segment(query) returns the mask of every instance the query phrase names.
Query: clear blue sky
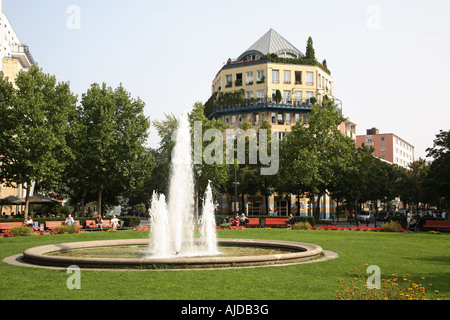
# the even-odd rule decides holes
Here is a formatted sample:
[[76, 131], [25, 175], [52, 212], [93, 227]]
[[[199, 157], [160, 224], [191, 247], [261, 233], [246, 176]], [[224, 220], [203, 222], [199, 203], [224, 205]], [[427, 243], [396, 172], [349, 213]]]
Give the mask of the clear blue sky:
[[[394, 133], [415, 146], [416, 157], [424, 157], [439, 129], [450, 130], [450, 103], [447, 97], [450, 69], [448, 60], [450, 51], [450, 0], [423, 0], [287, 1], [283, 0], [223, 1], [203, 0], [199, 1], [97, 0], [3, 0], [3, 8], [22, 42], [29, 45], [35, 59], [46, 73], [54, 74], [60, 81], [70, 81], [72, 90], [80, 96], [94, 82], [104, 82], [113, 87], [121, 83], [135, 97], [140, 97], [146, 104], [146, 114], [153, 120], [162, 120], [165, 113], [180, 114], [182, 110], [198, 101], [204, 102], [210, 97], [212, 80], [227, 59], [237, 57], [271, 28], [304, 52], [308, 35], [313, 37], [317, 60], [326, 59], [335, 82], [335, 96], [343, 102], [344, 114], [357, 124], [357, 134], [365, 134], [366, 129], [376, 127], [383, 133]], [[79, 29], [69, 29], [67, 23], [74, 15], [66, 11], [73, 5], [79, 7]], [[158, 145], [159, 139], [153, 129], [150, 140], [153, 147]]]

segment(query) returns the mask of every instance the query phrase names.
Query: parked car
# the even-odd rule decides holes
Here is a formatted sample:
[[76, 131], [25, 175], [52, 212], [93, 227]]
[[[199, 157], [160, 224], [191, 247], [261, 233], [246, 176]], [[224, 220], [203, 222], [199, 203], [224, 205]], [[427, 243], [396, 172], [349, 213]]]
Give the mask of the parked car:
[[374, 216], [371, 212], [365, 211], [361, 211], [357, 216], [358, 221], [366, 223], [368, 222], [371, 223], [375, 222], [375, 218]]

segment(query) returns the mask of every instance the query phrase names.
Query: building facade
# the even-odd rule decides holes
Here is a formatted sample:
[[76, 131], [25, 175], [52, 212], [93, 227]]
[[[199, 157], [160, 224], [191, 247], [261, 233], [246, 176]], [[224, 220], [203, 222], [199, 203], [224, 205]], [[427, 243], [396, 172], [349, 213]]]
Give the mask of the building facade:
[[375, 156], [389, 162], [403, 167], [408, 168], [411, 163], [414, 162], [414, 146], [404, 140], [395, 134], [391, 133], [384, 133], [380, 134], [378, 128], [367, 129], [366, 135], [358, 135], [356, 138], [356, 143], [357, 147], [361, 147], [364, 143], [365, 146], [373, 147]]
[[[313, 59], [307, 59], [304, 54], [274, 30], [271, 29], [236, 59], [229, 59], [217, 74], [212, 82], [212, 95], [210, 99], [205, 105], [205, 112], [209, 118], [222, 119], [228, 126], [225, 139], [236, 139], [236, 132], [246, 121], [255, 131], [261, 126], [264, 120], [268, 121], [279, 139], [283, 139], [286, 133], [290, 131], [292, 126], [299, 122], [303, 125], [307, 125], [307, 114], [311, 112], [313, 104], [329, 97], [339, 102], [334, 96], [334, 81], [327, 67]], [[276, 193], [266, 197], [255, 195], [240, 194], [238, 201], [238, 211], [251, 215], [265, 214], [276, 215], [300, 214], [305, 216], [311, 214], [313, 208], [311, 204], [318, 202], [301, 195], [280, 195]], [[222, 195], [219, 200], [219, 214], [232, 214], [235, 209], [234, 195]], [[321, 214], [323, 218], [327, 218], [336, 211], [334, 201], [325, 196], [322, 200], [321, 206], [324, 210]], [[349, 121], [338, 126], [342, 132], [356, 141], [356, 124]], [[343, 106], [337, 105], [341, 112]]]
[[[27, 71], [35, 62], [30, 52], [29, 48], [20, 41], [9, 20], [2, 9], [2, 0], [0, 0], [0, 70], [13, 84], [20, 71]], [[0, 182], [0, 200], [9, 196], [14, 196], [18, 198], [24, 198], [24, 189], [22, 185], [18, 185], [6, 186]], [[13, 213], [17, 213], [18, 208], [14, 206], [3, 206], [0, 214], [9, 215]]]

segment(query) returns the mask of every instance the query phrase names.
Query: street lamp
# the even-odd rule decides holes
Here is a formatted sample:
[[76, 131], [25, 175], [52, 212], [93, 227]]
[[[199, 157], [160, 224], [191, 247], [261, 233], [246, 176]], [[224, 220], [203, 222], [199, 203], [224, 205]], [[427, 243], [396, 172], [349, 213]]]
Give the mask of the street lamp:
[[235, 190], [235, 217], [237, 214], [237, 188], [239, 184], [239, 182], [237, 182], [237, 170], [235, 165], [235, 181], [233, 183]]

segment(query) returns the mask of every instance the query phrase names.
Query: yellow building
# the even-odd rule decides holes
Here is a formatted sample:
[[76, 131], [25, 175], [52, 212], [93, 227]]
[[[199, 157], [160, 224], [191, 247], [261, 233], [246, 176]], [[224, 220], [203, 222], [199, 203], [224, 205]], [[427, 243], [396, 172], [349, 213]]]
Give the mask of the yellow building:
[[[6, 15], [2, 10], [2, 1], [0, 0], [0, 71], [2, 71], [5, 77], [8, 77], [13, 84], [20, 71], [26, 71], [35, 63], [28, 47], [20, 42], [18, 37]], [[24, 194], [24, 189], [22, 185], [14, 185], [10, 187], [0, 183], [0, 200], [11, 195], [22, 199]], [[12, 206], [3, 206], [0, 215], [4, 214], [8, 215], [12, 213], [17, 213], [18, 207]]]
[[[205, 105], [205, 111], [209, 118], [221, 118], [230, 127], [226, 132], [226, 139], [234, 139], [236, 131], [247, 120], [256, 131], [261, 125], [264, 120], [268, 120], [280, 140], [298, 122], [307, 125], [307, 114], [311, 112], [312, 105], [317, 101], [321, 101], [326, 98], [332, 98], [339, 102], [334, 96], [334, 81], [327, 67], [313, 59], [306, 59], [305, 55], [275, 31], [271, 29], [236, 59], [229, 59], [217, 74], [212, 83], [212, 96]], [[311, 211], [311, 200], [302, 195], [298, 200], [296, 195], [279, 195], [275, 193], [267, 198], [240, 194], [238, 202], [239, 211], [249, 214], [265, 214], [268, 205], [270, 214], [286, 215], [290, 213], [296, 214], [299, 208], [300, 215], [308, 215]], [[219, 212], [223, 214], [232, 214], [235, 208], [234, 195], [223, 195], [219, 200]], [[335, 211], [335, 203], [326, 196], [321, 205], [325, 210], [322, 217], [328, 217]], [[340, 126], [341, 132], [355, 139], [356, 125], [348, 121]]]

